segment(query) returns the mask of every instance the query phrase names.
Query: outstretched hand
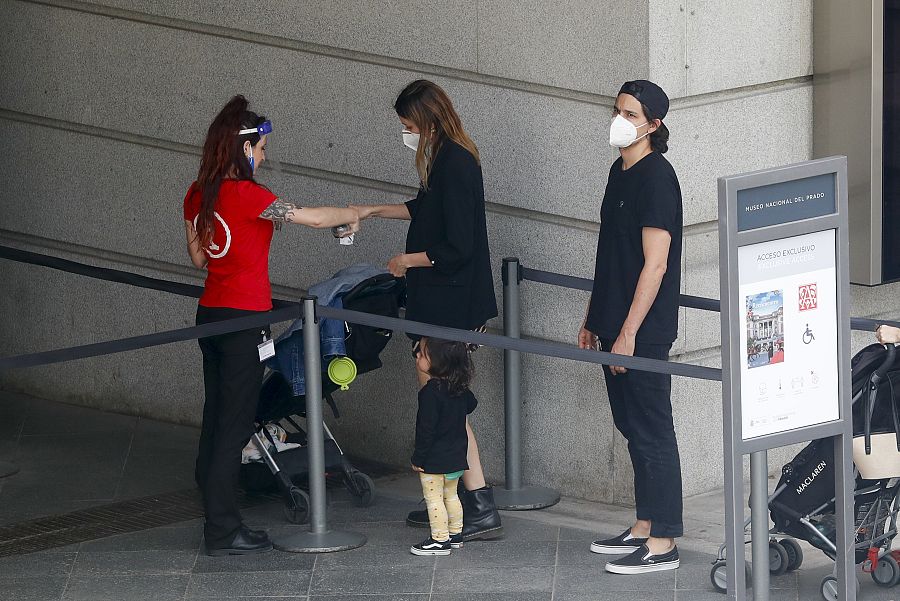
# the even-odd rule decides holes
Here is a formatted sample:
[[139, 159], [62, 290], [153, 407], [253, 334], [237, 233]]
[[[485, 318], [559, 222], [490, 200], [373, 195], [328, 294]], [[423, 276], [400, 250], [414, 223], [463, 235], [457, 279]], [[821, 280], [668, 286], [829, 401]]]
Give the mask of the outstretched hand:
[[350, 204], [348, 208], [355, 211], [358, 216], [358, 221], [362, 221], [371, 217], [374, 210], [374, 207], [370, 205], [358, 205]]

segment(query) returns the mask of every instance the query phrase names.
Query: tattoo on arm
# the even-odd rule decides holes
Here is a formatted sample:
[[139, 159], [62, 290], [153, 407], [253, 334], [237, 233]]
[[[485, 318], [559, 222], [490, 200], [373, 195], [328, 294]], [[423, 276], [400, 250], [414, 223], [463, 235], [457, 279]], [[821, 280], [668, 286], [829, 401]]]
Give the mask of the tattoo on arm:
[[277, 224], [289, 221], [293, 216], [292, 212], [298, 208], [297, 206], [292, 203], [284, 201], [280, 199], [277, 199], [267, 207], [260, 215], [261, 218], [271, 220]]

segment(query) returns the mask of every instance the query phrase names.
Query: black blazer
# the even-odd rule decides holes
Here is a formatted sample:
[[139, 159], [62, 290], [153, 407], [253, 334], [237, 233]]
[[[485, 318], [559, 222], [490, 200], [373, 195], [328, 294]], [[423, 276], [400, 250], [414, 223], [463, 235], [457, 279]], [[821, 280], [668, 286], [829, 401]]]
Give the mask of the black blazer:
[[482, 170], [474, 156], [461, 146], [448, 139], [442, 145], [433, 161], [427, 189], [421, 188], [416, 198], [406, 203], [411, 217], [406, 244], [406, 253], [425, 252], [434, 265], [430, 268], [410, 268], [407, 272], [407, 319], [456, 328], [475, 329], [498, 314], [494, 290], [486, 225]]
[[416, 425], [415, 450], [411, 458], [411, 463], [424, 469], [425, 473], [434, 474], [445, 474], [468, 469], [467, 458], [467, 449], [466, 416], [476, 408], [477, 401], [469, 389], [457, 396], [450, 396], [446, 384], [437, 379], [432, 379], [419, 391]]

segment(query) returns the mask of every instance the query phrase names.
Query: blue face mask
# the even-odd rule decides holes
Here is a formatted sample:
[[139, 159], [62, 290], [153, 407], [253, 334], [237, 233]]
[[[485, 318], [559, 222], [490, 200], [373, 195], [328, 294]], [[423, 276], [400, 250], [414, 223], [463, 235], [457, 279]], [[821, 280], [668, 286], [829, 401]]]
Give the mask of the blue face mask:
[[251, 174], [255, 173], [254, 166], [255, 164], [252, 149], [252, 145], [250, 148], [250, 154], [248, 158], [249, 163], [251, 172]]

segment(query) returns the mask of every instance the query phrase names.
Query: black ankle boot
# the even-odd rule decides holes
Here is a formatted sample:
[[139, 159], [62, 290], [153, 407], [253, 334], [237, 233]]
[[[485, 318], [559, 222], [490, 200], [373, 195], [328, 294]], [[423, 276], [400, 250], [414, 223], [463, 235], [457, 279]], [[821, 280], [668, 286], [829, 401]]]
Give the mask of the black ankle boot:
[[463, 529], [462, 536], [464, 541], [480, 539], [492, 539], [503, 535], [503, 531], [500, 516], [496, 508], [492, 488], [487, 486], [476, 490], [466, 492], [462, 495], [463, 505]]

